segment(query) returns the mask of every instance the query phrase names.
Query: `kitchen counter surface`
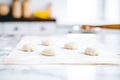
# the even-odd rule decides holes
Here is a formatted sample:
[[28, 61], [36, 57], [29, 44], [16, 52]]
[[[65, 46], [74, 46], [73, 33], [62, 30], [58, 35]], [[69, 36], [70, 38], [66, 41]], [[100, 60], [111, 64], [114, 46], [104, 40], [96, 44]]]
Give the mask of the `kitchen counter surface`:
[[[39, 79], [48, 80], [73, 80], [77, 79], [92, 80], [110, 80], [120, 80], [120, 67], [115, 65], [113, 67], [112, 65], [106, 66], [91, 66], [85, 65], [87, 66], [78, 65], [80, 66], [76, 65], [60, 66], [52, 66], [54, 65], [49, 66], [29, 65], [2, 65], [1, 63], [0, 68], [0, 80], [10, 80], [8, 79], [17, 80], [15, 79], [21, 80], [25, 80], [23, 79], [29, 78], [29, 80], [41, 80]], [[0, 63], [9, 53], [16, 45], [19, 42], [20, 38], [21, 37], [0, 37]], [[111, 49], [115, 51], [115, 54], [119, 54], [117, 55], [120, 56], [120, 49], [119, 44], [120, 38], [119, 34], [96, 34], [96, 36], [99, 36], [101, 42], [102, 42]], [[12, 71], [12, 75], [11, 73]], [[82, 71], [82, 75], [81, 73]]]

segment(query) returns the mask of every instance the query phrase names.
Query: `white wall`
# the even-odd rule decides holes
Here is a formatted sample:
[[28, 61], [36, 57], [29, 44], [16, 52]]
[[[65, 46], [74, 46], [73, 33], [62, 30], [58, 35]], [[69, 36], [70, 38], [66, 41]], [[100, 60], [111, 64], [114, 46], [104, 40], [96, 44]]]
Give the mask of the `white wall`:
[[78, 23], [84, 22], [85, 20], [85, 22], [97, 20], [99, 15], [97, 14], [98, 12], [99, 7], [98, 4], [98, 0], [68, 0], [68, 7], [67, 5], [68, 15], [67, 13], [68, 20], [71, 20], [71, 22]]
[[106, 0], [106, 4], [107, 3], [105, 7], [105, 19], [113, 22], [117, 22], [120, 23], [120, 0]]

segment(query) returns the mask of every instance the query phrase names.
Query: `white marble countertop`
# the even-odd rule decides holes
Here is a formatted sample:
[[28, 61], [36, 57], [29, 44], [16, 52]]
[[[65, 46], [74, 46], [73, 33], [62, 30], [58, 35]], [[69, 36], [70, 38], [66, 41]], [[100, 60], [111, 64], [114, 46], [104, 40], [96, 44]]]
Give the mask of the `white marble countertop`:
[[[85, 79], [83, 80], [120, 80], [120, 66], [103, 66], [93, 66], [85, 65], [87, 66], [77, 65], [72, 65], [64, 66], [66, 65], [61, 66], [49, 65], [50, 66], [32, 65], [0, 65], [0, 80], [18, 80], [25, 80], [26, 78], [30, 80], [63, 80], [77, 80], [77, 79], [81, 80]], [[120, 39], [119, 34], [97, 34], [97, 36], [100, 36], [100, 41], [102, 42], [111, 49], [112, 49], [116, 52], [115, 53], [119, 55], [120, 53]], [[19, 39], [15, 38], [0, 38], [0, 61], [2, 61], [9, 53], [14, 46], [18, 43]]]

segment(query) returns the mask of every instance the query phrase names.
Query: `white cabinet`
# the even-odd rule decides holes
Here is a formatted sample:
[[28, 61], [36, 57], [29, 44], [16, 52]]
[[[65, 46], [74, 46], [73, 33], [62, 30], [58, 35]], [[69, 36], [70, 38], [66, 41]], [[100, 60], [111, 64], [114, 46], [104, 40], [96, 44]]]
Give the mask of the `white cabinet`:
[[7, 35], [12, 35], [17, 33], [17, 31], [16, 24], [14, 23], [4, 23], [4, 27], [3, 25], [4, 29], [4, 34]]
[[56, 29], [55, 23], [47, 22], [31, 22], [33, 23], [29, 24], [30, 26], [30, 34], [33, 35], [49, 35], [54, 34], [54, 33]]
[[26, 35], [30, 33], [28, 33], [29, 29], [28, 31], [28, 27], [27, 23], [22, 23], [14, 22], [16, 23], [7, 22], [9, 23], [4, 23], [4, 34], [7, 35]]
[[29, 34], [32, 35], [39, 35], [41, 31], [40, 29], [41, 25], [40, 23], [34, 22], [36, 23], [33, 22], [29, 24], [29, 31], [30, 29]]
[[5, 22], [3, 25], [5, 26], [2, 26], [4, 30], [5, 31], [3, 31], [5, 35], [49, 35], [54, 34], [54, 33], [56, 29], [55, 23], [53, 22]]
[[28, 35], [29, 33], [29, 26], [28, 25], [29, 23], [24, 22], [26, 23], [21, 22], [23, 23], [19, 23], [17, 24], [18, 32], [17, 30], [17, 35]]

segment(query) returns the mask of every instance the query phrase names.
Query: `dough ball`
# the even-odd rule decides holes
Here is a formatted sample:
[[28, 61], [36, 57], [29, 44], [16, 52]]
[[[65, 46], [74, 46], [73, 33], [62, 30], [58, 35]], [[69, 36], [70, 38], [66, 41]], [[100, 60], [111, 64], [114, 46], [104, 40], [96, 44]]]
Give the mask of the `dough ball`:
[[99, 54], [95, 49], [91, 48], [87, 48], [85, 51], [85, 54], [91, 56], [98, 56]]
[[53, 44], [54, 43], [50, 40], [44, 40], [44, 42], [43, 40], [41, 44], [45, 46], [49, 46]]
[[48, 48], [43, 50], [42, 55], [47, 56], [55, 56], [57, 53], [55, 49], [52, 48]]
[[65, 49], [74, 50], [78, 49], [79, 46], [77, 46], [79, 45], [73, 42], [69, 42], [71, 43], [66, 43], [64, 46]]
[[31, 52], [35, 51], [35, 47], [33, 45], [29, 44], [25, 44], [24, 46], [23, 44], [22, 51], [27, 52]]

